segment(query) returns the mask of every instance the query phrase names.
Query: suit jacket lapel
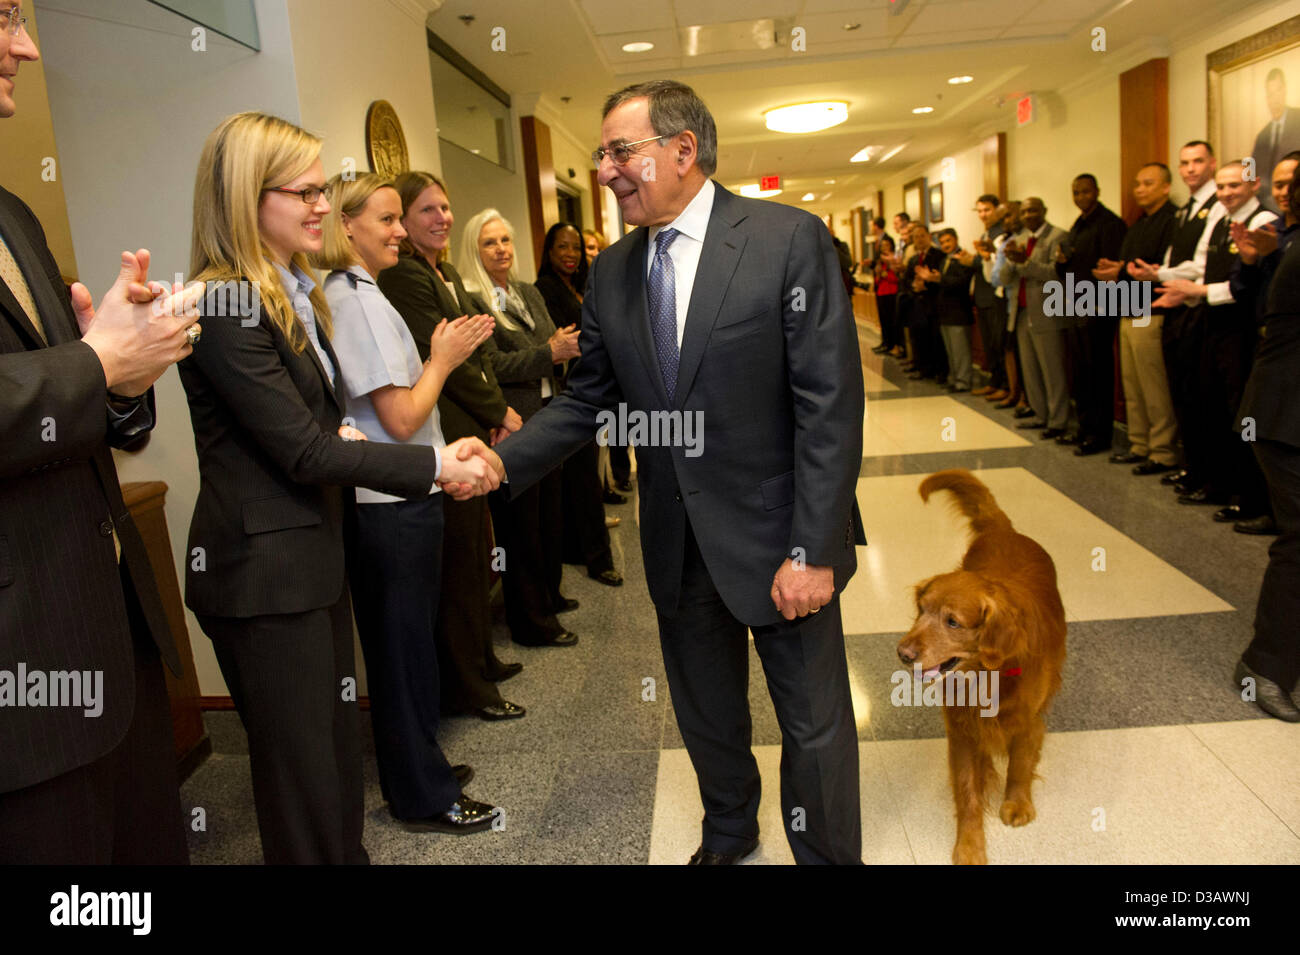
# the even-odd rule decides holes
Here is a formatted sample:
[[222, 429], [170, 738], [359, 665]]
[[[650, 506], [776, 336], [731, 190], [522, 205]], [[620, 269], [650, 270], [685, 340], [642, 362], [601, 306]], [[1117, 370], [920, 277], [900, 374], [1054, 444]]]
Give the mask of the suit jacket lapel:
[[52, 346], [80, 337], [67, 328], [66, 308], [50, 285], [44, 265], [29, 241], [24, 230], [7, 208], [0, 206], [0, 230], [28, 285], [44, 327], [47, 339], [43, 339], [5, 282], [0, 282], [0, 306], [8, 312], [11, 319], [25, 337], [29, 339], [33, 347], [44, 347], [47, 341]]
[[745, 216], [736, 206], [733, 196], [716, 183], [714, 203], [697, 268], [683, 334], [674, 404], [680, 407], [689, 392], [720, 310], [721, 305], [748, 238], [734, 228]]

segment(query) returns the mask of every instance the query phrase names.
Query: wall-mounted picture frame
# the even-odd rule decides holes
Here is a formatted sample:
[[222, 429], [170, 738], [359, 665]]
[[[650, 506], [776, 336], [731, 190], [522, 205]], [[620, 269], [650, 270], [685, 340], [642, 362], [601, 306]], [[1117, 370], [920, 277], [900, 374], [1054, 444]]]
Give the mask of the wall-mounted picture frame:
[[927, 181], [925, 176], [905, 183], [903, 187], [903, 204], [904, 210], [913, 222], [927, 223]]
[[[1270, 183], [1274, 166], [1284, 154], [1300, 148], [1300, 15], [1207, 54], [1207, 134], [1220, 162], [1252, 157], [1256, 178], [1262, 183]], [[1261, 199], [1268, 198], [1268, 188], [1262, 188]]]
[[944, 216], [943, 183], [937, 183], [929, 187], [928, 196], [929, 222], [933, 224], [943, 222]]

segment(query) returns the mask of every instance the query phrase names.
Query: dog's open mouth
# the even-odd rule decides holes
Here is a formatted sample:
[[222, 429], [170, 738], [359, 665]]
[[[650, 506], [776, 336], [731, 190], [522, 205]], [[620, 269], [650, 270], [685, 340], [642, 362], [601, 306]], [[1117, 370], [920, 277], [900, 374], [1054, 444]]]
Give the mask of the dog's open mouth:
[[960, 661], [960, 657], [954, 656], [945, 661], [938, 666], [923, 671], [922, 676], [922, 680], [928, 680], [940, 675], [945, 674], [957, 666]]

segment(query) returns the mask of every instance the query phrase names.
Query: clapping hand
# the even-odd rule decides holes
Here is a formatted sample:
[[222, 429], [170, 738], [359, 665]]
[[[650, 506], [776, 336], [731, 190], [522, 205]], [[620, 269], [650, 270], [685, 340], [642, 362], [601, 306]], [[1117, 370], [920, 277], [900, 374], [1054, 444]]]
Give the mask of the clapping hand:
[[493, 447], [511, 433], [518, 431], [523, 426], [522, 417], [512, 408], [508, 407], [506, 415], [501, 424], [490, 431], [490, 443]]
[[1159, 279], [1157, 267], [1148, 263], [1140, 259], [1138, 259], [1129, 263], [1127, 267], [1128, 274], [1134, 279], [1148, 281], [1156, 281]]
[[1171, 308], [1183, 304], [1189, 299], [1202, 297], [1207, 294], [1207, 286], [1185, 279], [1174, 279], [1156, 288], [1160, 295], [1152, 304], [1153, 308], [1162, 309]]
[[497, 467], [501, 460], [477, 437], [466, 437], [447, 445], [441, 452], [441, 469], [436, 483], [458, 502], [493, 491], [501, 484]]
[[1023, 263], [1027, 260], [1028, 256], [1026, 249], [1014, 240], [1008, 240], [1005, 244], [1003, 249], [1005, 257], [1010, 261], [1017, 264]]
[[973, 264], [976, 254], [968, 250], [959, 250], [955, 256], [962, 266], [969, 266]]
[[1106, 281], [1114, 281], [1118, 279], [1121, 262], [1104, 258], [1099, 259], [1097, 267], [1092, 270], [1092, 274], [1095, 279]]
[[1261, 258], [1266, 257], [1278, 248], [1277, 230], [1273, 224], [1268, 223], [1255, 230], [1249, 230], [1244, 223], [1230, 222], [1229, 229], [1232, 240], [1238, 247], [1239, 253], [1243, 262], [1252, 265]]
[[149, 252], [142, 249], [135, 253], [123, 252], [118, 278], [96, 307], [86, 286], [76, 282], [71, 289], [71, 302], [84, 342], [94, 350], [102, 365], [108, 390], [127, 397], [135, 397], [147, 391], [168, 366], [190, 354], [192, 347], [186, 332], [195, 322], [205, 286], [195, 282], [188, 287], [168, 286], [148, 280]]
[[578, 342], [579, 332], [575, 324], [571, 324], [565, 327], [557, 329], [548, 341], [552, 355], [552, 362], [556, 364], [579, 356], [580, 350]]
[[430, 338], [430, 361], [439, 365], [448, 374], [466, 360], [494, 332], [495, 320], [491, 315], [481, 314], [473, 316], [463, 316], [449, 322], [445, 319], [439, 322]]

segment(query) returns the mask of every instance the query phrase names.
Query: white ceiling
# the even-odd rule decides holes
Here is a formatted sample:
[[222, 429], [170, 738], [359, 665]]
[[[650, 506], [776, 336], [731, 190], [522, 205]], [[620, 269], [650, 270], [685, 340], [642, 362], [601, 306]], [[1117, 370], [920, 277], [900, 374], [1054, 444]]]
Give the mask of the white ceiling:
[[[1048, 94], [1109, 68], [1107, 62], [1145, 48], [1166, 49], [1180, 37], [1242, 13], [1255, 3], [1237, 0], [910, 0], [896, 16], [887, 0], [713, 0], [447, 0], [428, 20], [429, 27], [499, 85], [529, 104], [540, 100], [553, 122], [582, 144], [598, 144], [601, 103], [607, 94], [630, 83], [663, 76], [691, 84], [710, 107], [719, 128], [719, 180], [730, 186], [779, 173], [787, 190], [778, 200], [795, 203], [808, 188], [827, 199], [803, 205], [821, 213], [860, 198], [868, 187], [912, 165], [973, 141], [976, 132], [1008, 119], [1016, 99], [1027, 93]], [[791, 135], [767, 131], [762, 112], [773, 107], [811, 100], [842, 100], [849, 104], [849, 121], [822, 133]], [[882, 153], [902, 143], [906, 147], [887, 163], [849, 164], [849, 157], [866, 145], [880, 146]], [[622, 52], [621, 45], [636, 40], [653, 41], [656, 49], [639, 55]], [[1092, 29], [1105, 27], [1107, 52], [1092, 50]], [[504, 27], [505, 51], [492, 50], [496, 27]], [[953, 87], [947, 77], [969, 74], [975, 82]], [[929, 115], [912, 115], [913, 107], [934, 106]]]

